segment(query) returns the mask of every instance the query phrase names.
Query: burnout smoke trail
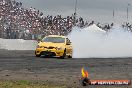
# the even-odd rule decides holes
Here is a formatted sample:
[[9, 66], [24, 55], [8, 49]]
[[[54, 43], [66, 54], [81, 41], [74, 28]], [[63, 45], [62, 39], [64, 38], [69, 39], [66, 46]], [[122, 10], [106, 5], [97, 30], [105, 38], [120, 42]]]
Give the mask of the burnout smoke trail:
[[111, 31], [107, 33], [103, 31], [95, 25], [92, 25], [92, 26], [82, 29], [76, 28], [78, 27], [73, 28], [73, 31], [67, 36], [70, 38], [73, 45], [73, 57], [76, 58], [88, 58], [93, 57], [98, 58], [103, 57], [101, 58], [116, 57], [132, 57], [132, 33], [129, 32], [124, 30], [124, 29], [118, 26], [114, 26], [111, 30]]

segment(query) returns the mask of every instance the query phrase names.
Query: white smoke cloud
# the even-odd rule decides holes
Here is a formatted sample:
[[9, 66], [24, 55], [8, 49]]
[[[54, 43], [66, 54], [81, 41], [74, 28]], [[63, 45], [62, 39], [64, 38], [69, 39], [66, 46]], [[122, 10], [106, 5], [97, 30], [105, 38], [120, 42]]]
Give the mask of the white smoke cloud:
[[119, 26], [114, 26], [111, 30], [111, 31], [107, 33], [103, 31], [100, 30], [103, 30], [99, 28], [95, 25], [92, 25], [92, 26], [82, 29], [76, 28], [78, 27], [73, 28], [73, 31], [67, 36], [71, 39], [73, 46], [73, 57], [76, 58], [81, 58], [100, 57], [104, 58], [111, 57], [132, 57], [132, 33], [129, 32], [124, 30], [124, 29]]

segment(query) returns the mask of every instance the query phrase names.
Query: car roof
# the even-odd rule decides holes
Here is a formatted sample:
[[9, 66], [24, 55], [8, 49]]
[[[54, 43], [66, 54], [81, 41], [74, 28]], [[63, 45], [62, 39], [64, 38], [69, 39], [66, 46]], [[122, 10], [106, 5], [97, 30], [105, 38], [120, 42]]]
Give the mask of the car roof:
[[59, 35], [49, 35], [45, 37], [58, 37], [67, 38], [65, 36]]

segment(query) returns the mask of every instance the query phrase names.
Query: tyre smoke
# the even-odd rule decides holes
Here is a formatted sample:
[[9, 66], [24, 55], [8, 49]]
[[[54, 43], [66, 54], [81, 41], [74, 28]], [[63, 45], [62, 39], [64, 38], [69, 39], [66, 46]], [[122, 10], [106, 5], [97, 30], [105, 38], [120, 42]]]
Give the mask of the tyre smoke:
[[113, 57], [111, 58], [120, 57], [132, 57], [132, 33], [129, 32], [124, 30], [123, 28], [119, 26], [114, 26], [109, 32], [101, 31], [103, 30], [99, 28], [95, 25], [93, 25], [86, 28], [80, 29], [76, 27], [73, 28], [73, 30], [68, 36], [71, 41], [73, 45], [73, 57], [76, 58], [104, 58]]

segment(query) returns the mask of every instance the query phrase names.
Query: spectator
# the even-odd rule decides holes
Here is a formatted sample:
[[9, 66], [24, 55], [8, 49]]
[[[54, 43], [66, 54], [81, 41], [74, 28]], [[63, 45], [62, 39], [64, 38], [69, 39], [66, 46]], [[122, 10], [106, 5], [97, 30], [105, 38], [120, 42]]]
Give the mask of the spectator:
[[[15, 38], [32, 39], [37, 39], [38, 37], [45, 36], [50, 34], [63, 35], [67, 35], [72, 31], [72, 27], [76, 26], [75, 25], [81, 28], [88, 26], [89, 26], [95, 23], [93, 20], [90, 24], [88, 24], [87, 20], [86, 23], [82, 17], [81, 16], [78, 20], [76, 17], [76, 16], [75, 12], [72, 16], [63, 17], [60, 15], [54, 16], [50, 15], [46, 16], [40, 11], [35, 8], [31, 7], [28, 9], [23, 8], [22, 3], [14, 0], [1, 0], [0, 3], [0, 37], [5, 38]], [[111, 26], [107, 25], [103, 28], [106, 29], [110, 29], [110, 27]], [[100, 23], [99, 25], [98, 23], [97, 26], [101, 27]], [[129, 26], [130, 28], [132, 27], [130, 26]], [[128, 23], [127, 26], [129, 25]]]

